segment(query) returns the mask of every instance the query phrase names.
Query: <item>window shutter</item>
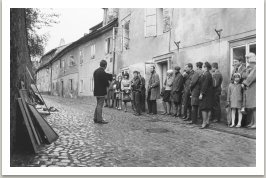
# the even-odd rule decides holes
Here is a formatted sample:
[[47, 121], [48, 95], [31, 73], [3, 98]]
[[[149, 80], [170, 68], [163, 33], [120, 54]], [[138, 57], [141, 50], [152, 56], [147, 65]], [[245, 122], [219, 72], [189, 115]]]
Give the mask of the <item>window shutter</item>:
[[171, 18], [170, 20], [171, 15], [170, 17], [171, 9], [169, 8], [163, 8], [163, 23], [164, 25], [163, 32], [166, 32], [170, 30], [171, 26], [171, 20], [170, 22]]
[[145, 37], [157, 36], [156, 35], [157, 33], [156, 28], [157, 24], [156, 23], [156, 8], [148, 8], [146, 9], [145, 10], [145, 24], [144, 22], [145, 26], [144, 25], [145, 33]]

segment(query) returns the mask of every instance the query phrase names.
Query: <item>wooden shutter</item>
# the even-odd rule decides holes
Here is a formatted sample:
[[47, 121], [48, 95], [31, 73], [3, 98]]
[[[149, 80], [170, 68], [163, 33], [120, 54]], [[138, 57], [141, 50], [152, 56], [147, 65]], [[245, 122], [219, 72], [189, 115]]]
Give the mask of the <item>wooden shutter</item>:
[[146, 9], [145, 10], [145, 24], [144, 22], [145, 26], [144, 25], [145, 33], [145, 37], [157, 36], [155, 35], [157, 34], [156, 27], [157, 26], [156, 19], [157, 21], [156, 16], [156, 8], [148, 8]]

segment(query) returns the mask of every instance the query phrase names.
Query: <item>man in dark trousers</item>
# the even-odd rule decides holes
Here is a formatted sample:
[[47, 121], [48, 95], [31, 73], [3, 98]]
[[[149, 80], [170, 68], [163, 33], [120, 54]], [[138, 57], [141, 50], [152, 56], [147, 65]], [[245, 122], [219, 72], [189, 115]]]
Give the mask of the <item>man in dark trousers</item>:
[[184, 85], [183, 102], [183, 118], [181, 118], [185, 121], [187, 121], [191, 120], [191, 100], [190, 95], [191, 97], [190, 84], [194, 73], [193, 69], [193, 65], [191, 63], [187, 63], [185, 67], [186, 74], [184, 78]]
[[213, 64], [212, 62], [212, 69], [213, 87], [214, 97], [212, 113], [212, 118], [213, 122], [220, 122], [221, 114], [220, 98], [222, 89], [221, 86], [223, 79], [221, 72], [218, 69], [218, 63], [214, 62]]
[[197, 124], [198, 115], [199, 109], [198, 110], [199, 106], [200, 86], [200, 81], [203, 73], [202, 68], [203, 63], [201, 62], [197, 62], [196, 65], [197, 69], [196, 69], [192, 78], [190, 86], [191, 94], [191, 103], [192, 109], [191, 114], [191, 118], [192, 120], [187, 124]]
[[139, 116], [141, 115], [141, 84], [142, 86], [141, 80], [138, 74], [139, 73], [138, 71], [134, 71], [133, 73], [134, 77], [132, 81], [132, 86], [131, 84], [132, 89], [133, 103], [134, 103], [135, 111], [134, 115]]
[[94, 96], [95, 96], [97, 101], [97, 105], [95, 109], [94, 116], [94, 123], [105, 124], [109, 122], [104, 121], [102, 117], [102, 109], [104, 104], [105, 96], [107, 93], [107, 88], [109, 85], [109, 81], [113, 80], [112, 79], [112, 74], [109, 74], [105, 72], [105, 70], [107, 66], [107, 62], [104, 60], [103, 59], [100, 63], [100, 67], [94, 71], [93, 78], [94, 76]]
[[140, 72], [138, 73], [140, 80], [141, 78], [141, 108], [142, 112], [145, 112], [145, 104], [146, 94], [145, 81], [144, 77], [141, 76]]
[[180, 69], [182, 69], [178, 66], [175, 66], [174, 71], [175, 69], [175, 76], [173, 82], [171, 94], [173, 101], [174, 107], [174, 111], [173, 116], [176, 117], [180, 117], [181, 115], [181, 108], [182, 110], [181, 102], [182, 98], [183, 82], [183, 77], [181, 73], [180, 74]]
[[160, 98], [160, 81], [159, 76], [156, 72], [155, 70], [155, 66], [151, 66], [150, 70], [151, 74], [148, 84], [148, 94], [147, 98], [148, 110], [148, 114], [154, 115], [157, 114], [157, 104], [156, 100]]

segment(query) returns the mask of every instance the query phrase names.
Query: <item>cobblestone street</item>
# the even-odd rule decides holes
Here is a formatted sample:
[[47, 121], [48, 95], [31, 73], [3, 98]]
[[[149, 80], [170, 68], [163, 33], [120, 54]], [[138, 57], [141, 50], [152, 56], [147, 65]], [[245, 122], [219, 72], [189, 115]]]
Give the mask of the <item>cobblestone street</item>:
[[[198, 126], [186, 125], [179, 119], [159, 115], [151, 117], [145, 114], [140, 117], [136, 117], [131, 113], [108, 108], [103, 109], [104, 115], [104, 119], [110, 123], [102, 125], [93, 123], [93, 116], [96, 103], [94, 99], [68, 99], [57, 97], [43, 96], [47, 103], [48, 107], [52, 106], [60, 110], [45, 117], [54, 129], [59, 134], [59, 139], [51, 145], [47, 145], [40, 150], [39, 154], [35, 155], [28, 165], [22, 166], [39, 166], [43, 167], [68, 166], [82, 167], [99, 166], [111, 167], [115, 166], [122, 167], [133, 167], [137, 166], [146, 167], [160, 166], [193, 167], [203, 166], [220, 167], [227, 166], [231, 167], [248, 166], [256, 166], [256, 147], [255, 130], [249, 130], [245, 128], [241, 128], [238, 134], [216, 130], [213, 126], [209, 129], [203, 130], [199, 129]], [[249, 134], [248, 137], [243, 134]]]

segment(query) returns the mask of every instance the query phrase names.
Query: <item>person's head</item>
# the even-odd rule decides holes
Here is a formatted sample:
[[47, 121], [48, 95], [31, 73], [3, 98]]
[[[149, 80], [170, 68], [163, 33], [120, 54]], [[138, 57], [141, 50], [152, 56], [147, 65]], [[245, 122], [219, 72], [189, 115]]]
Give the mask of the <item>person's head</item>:
[[172, 76], [174, 72], [172, 69], [169, 69], [167, 72], [167, 76]]
[[105, 70], [107, 68], [107, 64], [106, 60], [101, 60], [100, 63], [100, 67], [104, 68]]
[[174, 68], [175, 72], [176, 73], [180, 72], [180, 68], [181, 69], [179, 66], [175, 66]]
[[252, 63], [256, 64], [256, 55], [253, 53], [249, 53], [245, 56], [246, 58], [247, 63], [250, 63], [248, 64]]
[[118, 81], [121, 81], [122, 80], [122, 76], [120, 74], [117, 78]]
[[198, 69], [202, 69], [203, 62], [202, 64], [202, 62], [198, 62], [197, 61], [196, 66]]
[[212, 70], [213, 72], [218, 69], [218, 64], [219, 63], [215, 62], [213, 63], [212, 64]]
[[185, 71], [189, 73], [193, 68], [193, 65], [191, 63], [187, 63], [189, 64], [186, 64], [185, 69]]
[[155, 70], [155, 66], [153, 64], [150, 68], [150, 72], [153, 73]]
[[234, 81], [235, 83], [239, 83], [241, 78], [241, 74], [237, 73], [235, 73], [233, 77], [234, 77]]
[[209, 62], [205, 62], [203, 66], [203, 71], [210, 71], [212, 67], [211, 66]]
[[134, 71], [133, 73], [134, 77], [137, 77], [138, 75], [138, 71]]
[[234, 67], [238, 67], [242, 64], [243, 60], [243, 57], [241, 56], [238, 56], [234, 57], [233, 61], [233, 65]]
[[125, 80], [126, 79], [129, 79], [129, 74], [126, 72], [124, 75]]

